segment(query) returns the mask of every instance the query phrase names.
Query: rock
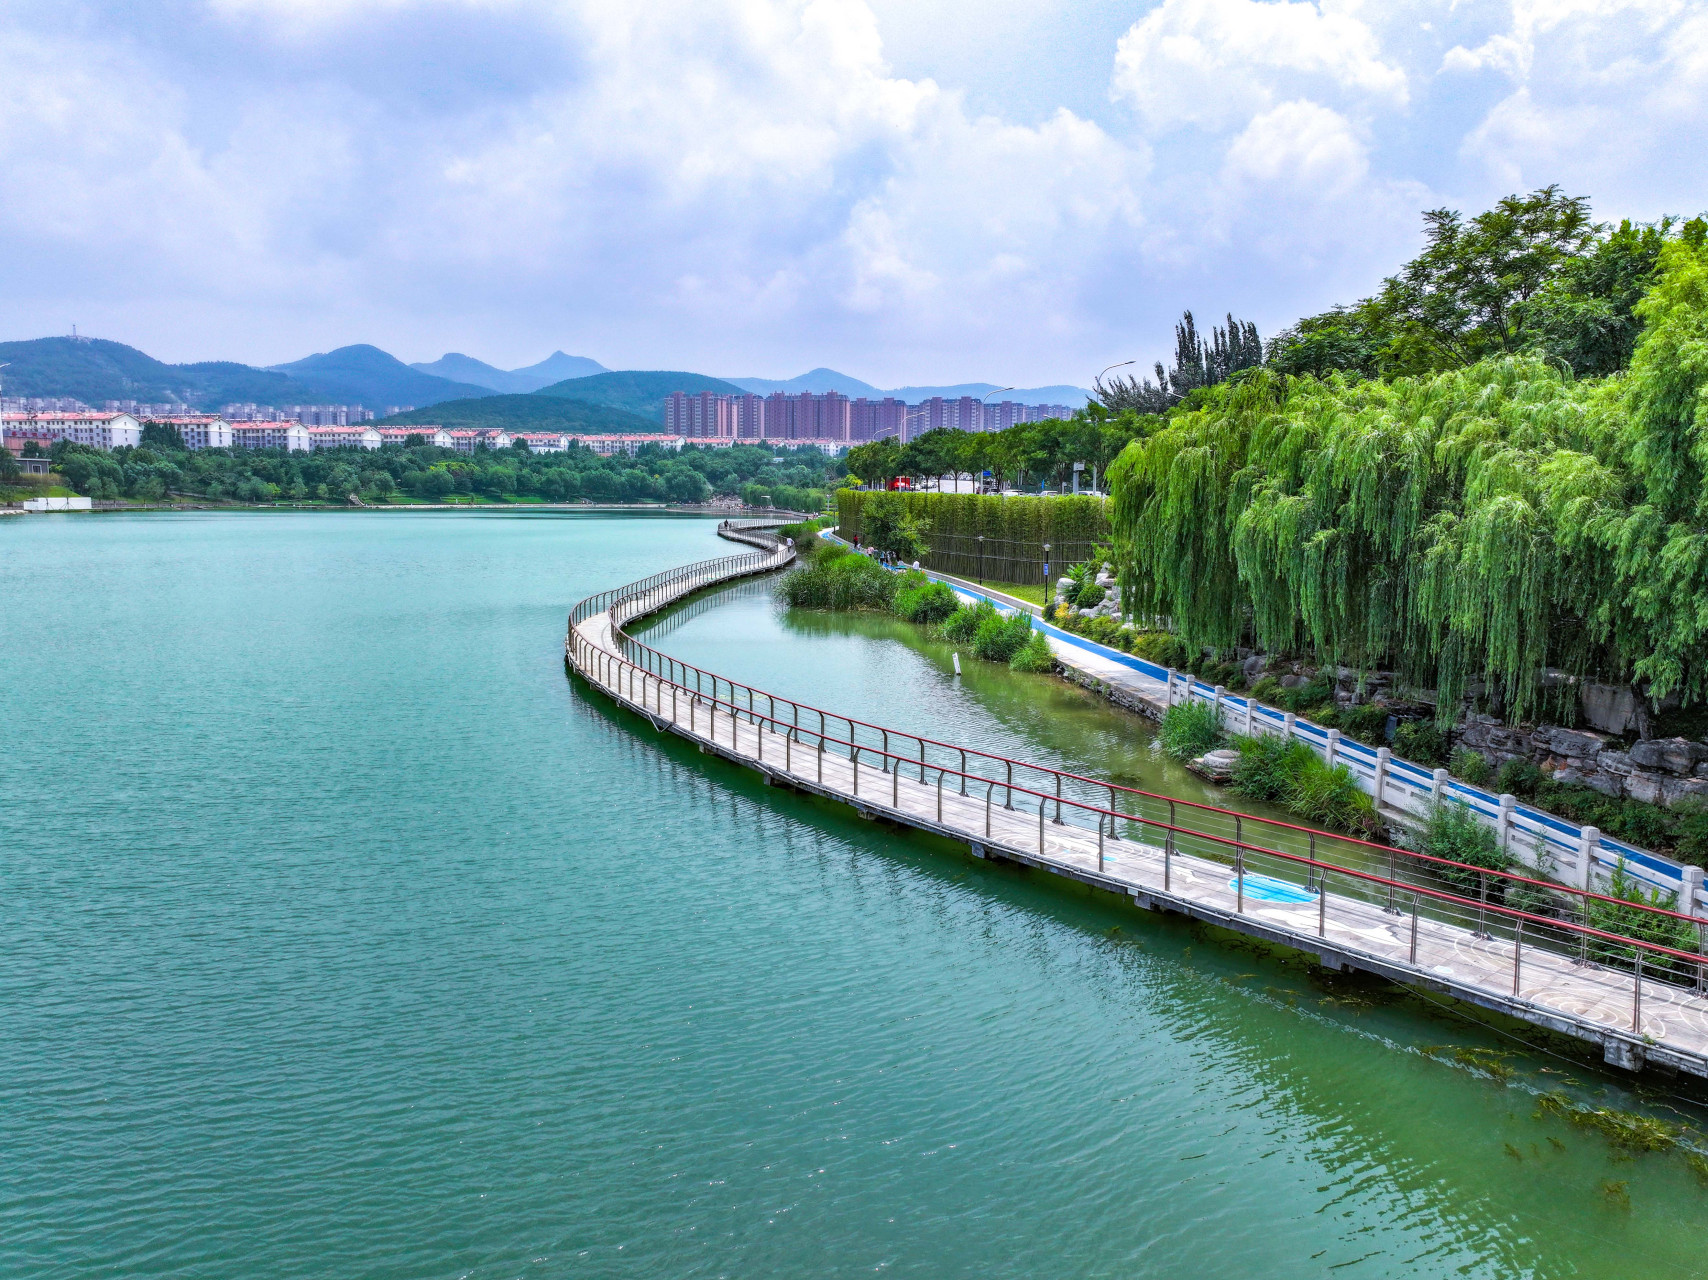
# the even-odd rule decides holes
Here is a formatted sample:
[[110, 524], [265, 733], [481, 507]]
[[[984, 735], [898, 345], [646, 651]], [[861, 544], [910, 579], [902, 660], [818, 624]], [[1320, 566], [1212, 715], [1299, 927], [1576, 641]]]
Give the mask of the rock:
[[1566, 785], [1579, 785], [1586, 784], [1587, 780], [1586, 776], [1576, 769], [1569, 767], [1557, 767], [1549, 770], [1554, 781]]
[[1625, 794], [1631, 798], [1645, 803], [1654, 804], [1660, 803], [1662, 790], [1662, 780], [1653, 774], [1638, 771], [1633, 773], [1625, 779]]
[[1096, 575], [1094, 581], [1099, 585], [1108, 588], [1114, 585], [1115, 581], [1114, 576], [1105, 570], [1100, 570]]
[[1633, 763], [1642, 768], [1659, 768], [1682, 777], [1691, 773], [1697, 763], [1708, 760], [1708, 747], [1681, 737], [1653, 739], [1639, 742], [1632, 747], [1630, 754]]
[[1308, 682], [1303, 677], [1296, 674], [1289, 674], [1282, 677], [1280, 682], [1283, 688], [1291, 689], [1301, 686]]
[[1597, 771], [1621, 777], [1630, 775], [1635, 767], [1628, 752], [1614, 750], [1604, 750], [1596, 758]]
[[1636, 697], [1630, 686], [1587, 682], [1581, 688], [1580, 699], [1585, 719], [1595, 728], [1611, 733], [1623, 733], [1636, 726]]
[[1674, 808], [1687, 801], [1708, 802], [1708, 780], [1693, 778], [1666, 779], [1661, 782], [1661, 803], [1670, 808]]
[[1191, 771], [1211, 781], [1220, 783], [1231, 780], [1234, 769], [1239, 760], [1239, 751], [1223, 748], [1209, 752], [1189, 762], [1187, 766]]
[[1703, 778], [1708, 778], [1708, 762], [1697, 764], [1693, 772], [1695, 776]]
[[1620, 798], [1624, 793], [1624, 782], [1623, 778], [1602, 771], [1598, 769], [1584, 776], [1584, 784], [1596, 791], [1611, 798]]
[[1248, 683], [1253, 683], [1262, 675], [1266, 666], [1266, 659], [1261, 655], [1254, 654], [1244, 660], [1242, 671]]
[[1542, 726], [1532, 736], [1533, 745], [1544, 748], [1559, 756], [1592, 759], [1605, 748], [1608, 740], [1604, 735], [1586, 731], [1578, 731], [1556, 726]]

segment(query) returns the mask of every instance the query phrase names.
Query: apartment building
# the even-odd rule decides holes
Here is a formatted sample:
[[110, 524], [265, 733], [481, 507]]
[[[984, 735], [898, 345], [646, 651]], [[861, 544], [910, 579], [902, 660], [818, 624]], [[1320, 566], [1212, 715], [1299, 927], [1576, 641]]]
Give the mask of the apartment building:
[[408, 444], [411, 437], [420, 437], [425, 444], [443, 448], [454, 448], [452, 436], [445, 428], [436, 424], [419, 424], [415, 425], [374, 428], [384, 444], [403, 446]]
[[125, 411], [85, 411], [74, 412], [46, 411], [6, 416], [0, 424], [6, 433], [50, 441], [64, 440], [103, 450], [140, 445], [142, 423]]
[[281, 449], [289, 451], [309, 451], [313, 446], [307, 428], [293, 420], [283, 421], [256, 420], [229, 423], [232, 446], [249, 449]]
[[307, 426], [302, 427], [308, 439], [310, 449], [317, 450], [342, 448], [379, 449], [382, 442], [378, 431], [371, 427], [355, 426], [328, 426], [316, 427]]
[[701, 447], [726, 447], [735, 443], [735, 438], [731, 436], [696, 439], [691, 441], [680, 435], [643, 433], [639, 434], [607, 434], [570, 436], [571, 441], [579, 443], [600, 456], [613, 456], [619, 453], [634, 457], [643, 446], [650, 444], [667, 450], [680, 451], [689, 442]]
[[674, 392], [667, 398], [664, 405], [666, 434], [683, 436], [692, 439], [733, 437], [737, 435], [737, 412], [731, 397], [706, 391], [698, 393]]
[[174, 427], [187, 448], [193, 451], [208, 448], [228, 448], [234, 445], [234, 437], [230, 426], [220, 415], [182, 415], [172, 416], [152, 417], [146, 420]]

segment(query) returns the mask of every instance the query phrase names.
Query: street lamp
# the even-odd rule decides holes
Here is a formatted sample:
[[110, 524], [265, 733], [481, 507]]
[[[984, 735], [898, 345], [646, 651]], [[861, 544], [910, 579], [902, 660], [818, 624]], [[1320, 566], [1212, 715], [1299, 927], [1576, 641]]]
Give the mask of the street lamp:
[[985, 540], [985, 535], [976, 535], [978, 546], [978, 570], [977, 577], [980, 584], [982, 585], [983, 579], [983, 567], [984, 549], [983, 544]]
[[1051, 548], [1051, 543], [1044, 541], [1043, 546], [1044, 557], [1043, 566], [1043, 596], [1045, 603], [1043, 608], [1047, 611], [1050, 594], [1049, 587], [1050, 570], [1049, 555]]

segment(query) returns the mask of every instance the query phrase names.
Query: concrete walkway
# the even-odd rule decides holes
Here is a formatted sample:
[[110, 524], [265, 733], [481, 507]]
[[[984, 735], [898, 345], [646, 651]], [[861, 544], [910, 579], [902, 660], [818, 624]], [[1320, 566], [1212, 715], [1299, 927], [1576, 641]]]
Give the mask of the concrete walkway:
[[[1007, 859], [1120, 893], [1149, 908], [1168, 909], [1314, 955], [1331, 968], [1354, 968], [1437, 991], [1600, 1046], [1608, 1062], [1633, 1069], [1652, 1062], [1708, 1078], [1708, 1000], [1688, 989], [1591, 963], [1533, 944], [1522, 945], [1410, 910], [1401, 889], [1397, 913], [1355, 891], [1370, 888], [1351, 874], [1328, 870], [1325, 891], [1303, 886], [1304, 869], [1282, 863], [1237, 873], [1229, 863], [1173, 847], [1152, 824], [1123, 818], [1112, 833], [1082, 813], [1083, 825], [1057, 820], [1050, 801], [1016, 795], [1017, 809], [1005, 807], [1002, 785], [958, 778], [933, 766], [902, 762], [886, 769], [864, 748], [857, 760], [787, 725], [773, 727], [628, 662], [609, 612], [597, 612], [574, 625], [565, 648], [572, 664], [589, 682], [654, 725], [763, 774], [768, 782], [850, 803], [863, 814], [968, 843], [976, 856]], [[705, 582], [679, 590], [664, 585], [618, 607], [625, 621], [661, 607]]]

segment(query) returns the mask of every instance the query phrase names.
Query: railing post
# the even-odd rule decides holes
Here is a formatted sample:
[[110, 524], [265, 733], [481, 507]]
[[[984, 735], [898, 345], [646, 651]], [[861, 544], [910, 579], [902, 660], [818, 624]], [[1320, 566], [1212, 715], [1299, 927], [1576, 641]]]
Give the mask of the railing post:
[[987, 781], [987, 792], [985, 800], [985, 814], [984, 833], [987, 838], [991, 835], [991, 811], [992, 805], [991, 798], [994, 787], [994, 781]]
[[1224, 727], [1223, 720], [1223, 704], [1225, 692], [1224, 687], [1220, 685], [1215, 685], [1213, 691], [1214, 722], [1219, 732]]
[[1439, 767], [1434, 769], [1432, 774], [1431, 795], [1432, 806], [1439, 806], [1444, 799], [1449, 776], [1449, 771], [1445, 768]]
[[1236, 844], [1236, 876], [1237, 890], [1236, 913], [1243, 914], [1244, 906], [1244, 881], [1243, 848]]
[[936, 815], [940, 826], [943, 820], [942, 811], [943, 781], [943, 773], [939, 769], [936, 790]]
[[1342, 732], [1336, 728], [1329, 728], [1327, 732], [1327, 740], [1325, 754], [1325, 762], [1332, 769], [1336, 764]]
[[1521, 958], [1524, 921], [1521, 917], [1516, 922], [1514, 944], [1515, 944], [1512, 994], [1514, 998], [1518, 998], [1520, 994], [1521, 976]]
[[1516, 802], [1516, 797], [1510, 793], [1503, 793], [1499, 798], [1499, 810], [1497, 820], [1498, 845], [1503, 853], [1507, 853], [1508, 849], [1514, 809]]
[[1635, 952], [1633, 1001], [1633, 1024], [1632, 1029], [1634, 1034], [1641, 1035], [1641, 987], [1643, 964], [1643, 953], [1640, 947], [1636, 947]]
[[1417, 961], [1418, 930], [1420, 894], [1414, 891], [1410, 936], [1409, 963], [1415, 965]]
[[1296, 735], [1297, 714], [1290, 711], [1284, 714], [1283, 732], [1286, 740], [1291, 741]]
[[1245, 695], [1244, 736], [1249, 737], [1254, 736], [1254, 701], [1248, 689]]
[[1058, 770], [1055, 774], [1055, 806], [1054, 821], [1056, 825], [1062, 825], [1061, 810], [1062, 776]]
[[1045, 851], [1045, 812], [1048, 802], [1040, 796], [1038, 816], [1038, 852], [1041, 857]]
[[1164, 852], [1164, 887], [1166, 892], [1171, 889], [1171, 865], [1175, 839], [1175, 833], [1172, 823], [1172, 811], [1171, 813], [1171, 824], [1165, 833]]
[[892, 808], [899, 810], [899, 761], [896, 767], [891, 770], [892, 784]]
[[1375, 773], [1373, 781], [1373, 791], [1374, 803], [1379, 810], [1384, 801], [1384, 794], [1392, 757], [1392, 750], [1385, 746], [1377, 749]]
[[1587, 892], [1594, 889], [1593, 870], [1596, 852], [1600, 842], [1600, 832], [1595, 826], [1584, 826], [1580, 832], [1579, 859], [1577, 887]]
[[1012, 810], [1012, 789], [1013, 767], [1011, 760], [1005, 760], [1006, 772], [1005, 795], [1005, 809]]

